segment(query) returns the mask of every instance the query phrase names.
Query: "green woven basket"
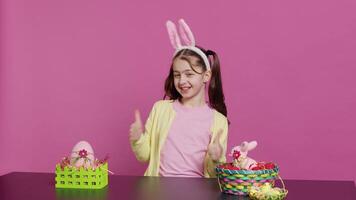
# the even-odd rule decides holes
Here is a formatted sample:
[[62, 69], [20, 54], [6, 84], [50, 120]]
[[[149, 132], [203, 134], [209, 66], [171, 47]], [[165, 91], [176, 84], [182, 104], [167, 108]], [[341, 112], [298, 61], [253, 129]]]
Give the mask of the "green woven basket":
[[221, 168], [221, 164], [220, 166], [216, 167], [216, 171], [218, 179], [219, 186], [221, 191], [225, 193], [236, 195], [248, 195], [248, 192], [251, 186], [260, 186], [264, 183], [269, 182], [274, 186], [274, 183], [278, 176], [279, 169], [277, 165], [274, 169], [252, 170], [233, 170]]
[[79, 169], [71, 168], [66, 166], [63, 170], [58, 163], [56, 166], [55, 174], [56, 174], [55, 180], [56, 182], [55, 187], [58, 188], [68, 188], [91, 189], [100, 189], [104, 187], [108, 184], [108, 164], [106, 161], [106, 163], [102, 165], [94, 170], [90, 169], [85, 169], [82, 167]]

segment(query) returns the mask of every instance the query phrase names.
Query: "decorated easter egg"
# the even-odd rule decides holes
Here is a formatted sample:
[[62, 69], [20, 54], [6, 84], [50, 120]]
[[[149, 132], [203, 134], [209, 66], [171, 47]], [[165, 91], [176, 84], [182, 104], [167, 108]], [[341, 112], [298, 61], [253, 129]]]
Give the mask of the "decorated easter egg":
[[72, 166], [79, 167], [83, 167], [87, 168], [95, 166], [94, 165], [94, 161], [95, 157], [94, 156], [94, 152], [92, 147], [88, 142], [84, 141], [80, 141], [73, 147], [70, 158], [70, 163]]
[[273, 189], [272, 188], [272, 187], [270, 183], [266, 183], [261, 186], [261, 191], [263, 192], [267, 192]]
[[265, 183], [264, 185], [260, 187], [260, 189], [259, 193], [265, 196], [266, 197], [270, 198], [274, 197], [278, 197], [281, 193], [280, 189], [279, 188], [275, 188], [269, 183]]

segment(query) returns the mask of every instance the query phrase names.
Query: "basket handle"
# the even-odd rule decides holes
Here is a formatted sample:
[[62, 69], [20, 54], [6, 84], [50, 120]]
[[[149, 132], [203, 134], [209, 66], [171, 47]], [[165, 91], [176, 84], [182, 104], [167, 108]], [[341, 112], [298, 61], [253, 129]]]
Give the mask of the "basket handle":
[[219, 174], [217, 173], [218, 182], [219, 186], [220, 192], [222, 192], [221, 184], [220, 183]]
[[284, 191], [286, 189], [285, 186], [285, 184], [283, 180], [279, 174], [278, 176], [278, 180], [280, 180], [282, 184]]

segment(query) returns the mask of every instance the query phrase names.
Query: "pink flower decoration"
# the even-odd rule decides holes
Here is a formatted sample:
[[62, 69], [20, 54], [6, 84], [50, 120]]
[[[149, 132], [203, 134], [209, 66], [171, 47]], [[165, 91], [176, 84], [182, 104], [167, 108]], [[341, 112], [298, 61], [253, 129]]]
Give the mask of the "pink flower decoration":
[[241, 153], [240, 152], [235, 150], [233, 153], [233, 157], [234, 159], [238, 159], [241, 155]]
[[88, 154], [86, 150], [85, 149], [81, 149], [83, 150], [80, 150], [78, 154], [79, 154], [80, 158], [86, 158]]

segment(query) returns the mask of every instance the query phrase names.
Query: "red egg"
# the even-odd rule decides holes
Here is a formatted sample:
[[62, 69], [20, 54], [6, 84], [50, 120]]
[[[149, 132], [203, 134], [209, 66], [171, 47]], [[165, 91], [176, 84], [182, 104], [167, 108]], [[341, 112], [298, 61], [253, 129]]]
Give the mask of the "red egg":
[[271, 162], [267, 163], [264, 165], [266, 169], [274, 169], [275, 168], [275, 164]]

